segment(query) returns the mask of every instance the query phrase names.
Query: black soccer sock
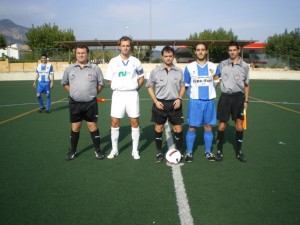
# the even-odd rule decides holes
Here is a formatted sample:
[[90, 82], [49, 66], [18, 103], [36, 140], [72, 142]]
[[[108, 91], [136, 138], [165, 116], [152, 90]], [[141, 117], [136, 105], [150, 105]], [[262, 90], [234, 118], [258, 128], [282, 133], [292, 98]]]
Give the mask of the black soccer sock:
[[80, 134], [80, 132], [75, 132], [71, 131], [70, 137], [71, 149], [72, 151], [76, 152], [78, 142]]
[[101, 141], [100, 137], [100, 133], [98, 128], [96, 131], [92, 132], [90, 132], [91, 136], [94, 146], [95, 150], [100, 150], [100, 139]]
[[181, 152], [181, 154], [184, 154], [183, 149], [183, 133], [182, 131], [180, 132], [174, 132], [175, 140], [175, 145], [177, 150]]
[[156, 132], [155, 130], [155, 140], [157, 151], [157, 153], [162, 153], [162, 138], [163, 132]]
[[239, 154], [241, 152], [243, 139], [243, 131], [236, 131], [236, 153]]
[[222, 131], [218, 130], [217, 133], [217, 141], [216, 139], [217, 145], [217, 151], [221, 151], [221, 152], [223, 151], [224, 135], [224, 131]]

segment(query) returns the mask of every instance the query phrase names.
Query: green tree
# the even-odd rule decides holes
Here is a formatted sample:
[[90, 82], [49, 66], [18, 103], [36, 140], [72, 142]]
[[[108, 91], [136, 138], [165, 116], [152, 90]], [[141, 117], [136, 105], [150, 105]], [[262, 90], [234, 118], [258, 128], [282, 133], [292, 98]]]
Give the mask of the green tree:
[[280, 58], [289, 65], [290, 69], [300, 70], [300, 29], [298, 28], [297, 28], [290, 32], [289, 33], [287, 29], [281, 34], [276, 34], [272, 36], [268, 37], [267, 42], [265, 48], [265, 52], [269, 57], [273, 57]]
[[[190, 34], [188, 40], [229, 40], [227, 41], [233, 40], [237, 40], [237, 36], [235, 35], [231, 29], [227, 31], [221, 27], [214, 31], [210, 30], [212, 29], [207, 29], [199, 33]], [[217, 46], [211, 45], [213, 46], [208, 46], [209, 48], [209, 60], [213, 62], [219, 62], [227, 58], [228, 56], [227, 51], [227, 47], [225, 46]], [[194, 54], [194, 50], [192, 50], [193, 55]]]
[[90, 52], [89, 59], [97, 62], [98, 61], [102, 63], [107, 62], [109, 62], [111, 58], [115, 57], [116, 55], [116, 50], [110, 49], [106, 49], [108, 50], [90, 50]]
[[0, 34], [0, 48], [6, 48], [7, 44], [6, 40], [4, 36]]
[[41, 53], [45, 53], [49, 55], [54, 55], [58, 51], [55, 49], [59, 48], [64, 51], [66, 51], [66, 49], [61, 49], [60, 45], [54, 42], [63, 41], [75, 41], [76, 39], [75, 37], [72, 29], [68, 29], [62, 30], [56, 25], [54, 24], [53, 26], [50, 24], [45, 23], [44, 25], [35, 27], [32, 24], [32, 28], [30, 28], [26, 34], [27, 40], [26, 44], [29, 45], [32, 50], [38, 54], [38, 58]]

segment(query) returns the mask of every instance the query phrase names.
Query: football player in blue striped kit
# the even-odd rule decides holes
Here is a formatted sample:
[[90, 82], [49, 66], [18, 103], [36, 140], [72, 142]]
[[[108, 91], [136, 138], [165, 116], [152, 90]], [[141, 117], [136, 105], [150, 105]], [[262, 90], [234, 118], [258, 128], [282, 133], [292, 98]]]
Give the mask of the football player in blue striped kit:
[[[49, 113], [50, 111], [51, 100], [50, 95], [50, 91], [53, 87], [54, 77], [54, 72], [52, 64], [48, 63], [47, 62], [47, 55], [42, 53], [41, 58], [41, 63], [39, 63], [36, 69], [36, 76], [33, 84], [33, 88], [36, 88], [36, 95], [40, 108], [38, 111], [40, 113], [44, 110], [46, 109], [46, 112]], [[46, 108], [45, 108], [41, 94], [45, 94], [46, 96]]]
[[204, 43], [198, 43], [195, 48], [195, 52], [197, 60], [187, 65], [184, 71], [184, 79], [187, 90], [188, 98], [189, 96], [188, 103], [187, 120], [189, 127], [186, 136], [187, 153], [185, 159], [186, 162], [192, 162], [193, 158], [193, 149], [196, 136], [196, 128], [203, 126], [204, 128], [205, 157], [210, 161], [214, 161], [215, 157], [212, 153], [212, 149], [213, 135], [212, 126], [216, 124], [216, 111], [214, 99], [216, 98], [216, 91], [215, 87], [219, 77], [215, 75], [219, 73], [215, 64], [207, 60], [208, 48]]

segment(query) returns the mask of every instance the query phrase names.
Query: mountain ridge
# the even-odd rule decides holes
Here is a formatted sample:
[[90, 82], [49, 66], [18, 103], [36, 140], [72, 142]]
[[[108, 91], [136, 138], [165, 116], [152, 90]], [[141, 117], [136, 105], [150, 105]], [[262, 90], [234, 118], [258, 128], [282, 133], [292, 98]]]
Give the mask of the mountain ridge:
[[6, 40], [8, 46], [16, 43], [20, 44], [24, 44], [26, 42], [27, 38], [26, 39], [26, 34], [29, 29], [29, 28], [17, 24], [12, 21], [13, 20], [7, 19], [1, 19], [0, 22], [0, 34], [4, 36]]

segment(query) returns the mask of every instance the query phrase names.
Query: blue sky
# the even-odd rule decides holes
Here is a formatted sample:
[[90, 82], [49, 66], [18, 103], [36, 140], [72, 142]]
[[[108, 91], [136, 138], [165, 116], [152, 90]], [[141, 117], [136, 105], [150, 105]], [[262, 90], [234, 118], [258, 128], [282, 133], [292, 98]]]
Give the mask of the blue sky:
[[185, 39], [195, 32], [199, 33], [205, 29], [215, 30], [221, 27], [227, 31], [230, 29], [237, 35], [239, 40], [255, 40], [263, 42], [270, 36], [283, 33], [287, 28], [289, 32], [300, 27], [300, 0], [266, 0], [236, 1], [230, 0], [222, 1], [212, 0], [208, 1], [198, 0], [129, 0], [125, 1], [117, 0], [88, 0], [84, 1], [56, 0], [41, 1], [31, 0], [1, 0], [0, 13], [0, 19], [9, 19], [18, 24], [27, 27], [36, 26], [40, 26], [45, 23], [56, 24], [59, 28], [64, 29], [70, 28], [73, 30], [77, 40], [89, 40], [96, 39], [101, 40], [116, 39], [123, 35], [129, 35], [136, 39]]

